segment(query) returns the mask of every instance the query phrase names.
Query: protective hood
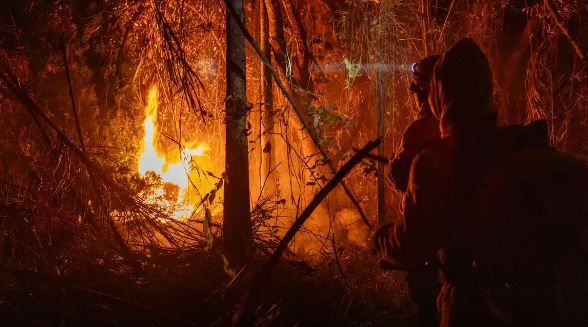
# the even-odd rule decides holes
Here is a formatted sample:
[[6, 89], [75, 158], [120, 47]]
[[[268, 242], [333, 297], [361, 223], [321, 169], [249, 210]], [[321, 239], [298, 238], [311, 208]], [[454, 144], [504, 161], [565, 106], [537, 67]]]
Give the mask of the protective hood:
[[457, 131], [470, 129], [482, 125], [488, 125], [496, 126], [496, 108], [493, 103], [492, 97], [493, 91], [493, 84], [492, 75], [487, 58], [477, 44], [471, 38], [464, 38], [458, 42], [443, 55], [434, 68], [429, 99], [432, 111], [440, 122], [440, 128], [442, 136], [453, 134]]

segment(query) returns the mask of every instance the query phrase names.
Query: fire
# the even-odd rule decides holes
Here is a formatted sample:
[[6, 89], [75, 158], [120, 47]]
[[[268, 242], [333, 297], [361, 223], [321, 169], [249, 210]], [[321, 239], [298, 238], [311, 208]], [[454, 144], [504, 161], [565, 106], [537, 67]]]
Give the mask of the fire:
[[170, 155], [163, 155], [157, 151], [156, 146], [157, 142], [158, 132], [156, 123], [157, 119], [158, 103], [158, 90], [155, 86], [150, 89], [148, 97], [148, 103], [145, 109], [145, 119], [143, 124], [144, 130], [144, 135], [141, 153], [139, 154], [138, 171], [141, 176], [145, 176], [150, 171], [160, 176], [164, 185], [155, 191], [153, 195], [146, 200], [152, 202], [161, 204], [159, 199], [166, 193], [165, 184], [175, 186], [179, 189], [174, 205], [177, 208], [172, 216], [177, 219], [187, 219], [194, 208], [194, 204], [196, 200], [191, 192], [192, 188], [203, 188], [200, 191], [210, 185], [199, 180], [198, 181], [192, 180], [190, 176], [192, 163], [203, 164], [210, 149], [206, 143], [193, 141], [184, 145], [182, 149], [178, 149]]
[[148, 171], [152, 171], [160, 175], [162, 174], [165, 163], [165, 159], [159, 156], [155, 150], [156, 132], [156, 127], [155, 123], [157, 116], [158, 102], [158, 91], [156, 87], [152, 87], [149, 92], [147, 107], [145, 109], [145, 120], [143, 125], [145, 133], [143, 141], [143, 150], [140, 156], [139, 163], [139, 173], [144, 176]]

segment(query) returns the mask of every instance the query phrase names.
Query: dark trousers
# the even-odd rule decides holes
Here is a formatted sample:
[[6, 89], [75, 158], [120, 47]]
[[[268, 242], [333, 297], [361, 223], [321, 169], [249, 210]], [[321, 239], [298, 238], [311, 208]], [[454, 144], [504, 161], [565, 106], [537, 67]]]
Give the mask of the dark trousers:
[[406, 280], [411, 300], [417, 305], [419, 325], [421, 327], [435, 327], [439, 326], [438, 313], [436, 303], [436, 299], [440, 290], [440, 286], [437, 269], [424, 267], [410, 272], [406, 275]]

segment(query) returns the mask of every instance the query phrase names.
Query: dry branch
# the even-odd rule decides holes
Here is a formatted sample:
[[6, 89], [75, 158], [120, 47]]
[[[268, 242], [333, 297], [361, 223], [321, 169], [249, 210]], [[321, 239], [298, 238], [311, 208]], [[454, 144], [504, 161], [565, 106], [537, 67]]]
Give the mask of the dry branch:
[[76, 125], [76, 129], [81, 149], [85, 152], [85, 146], [83, 138], [77, 105], [73, 84], [71, 77], [71, 75], [68, 58], [67, 51], [67, 46], [62, 39], [61, 44], [62, 50], [65, 70], [66, 74], [66, 80], [67, 78], [69, 92], [74, 118]]
[[168, 78], [175, 85], [180, 85], [185, 100], [190, 109], [194, 112], [198, 112], [203, 120], [209, 115], [200, 100], [200, 90], [204, 89], [204, 85], [197, 73], [193, 69], [188, 61], [187, 54], [180, 38], [174, 30], [171, 24], [165, 16], [161, 6], [163, 2], [159, 0], [154, 0], [153, 4], [157, 26], [162, 39], [164, 54], [163, 58]]
[[545, 5], [554, 21], [557, 26], [565, 37], [567, 38], [577, 55], [581, 60], [588, 61], [588, 57], [582, 50], [578, 44], [574, 39], [562, 21], [562, 18], [555, 9], [555, 7], [551, 0], [545, 0]]
[[[2, 70], [0, 77], [6, 84], [11, 91], [21, 103], [29, 112], [36, 122], [39, 116], [56, 133], [59, 140], [66, 146], [83, 162], [91, 176], [95, 174], [100, 174], [105, 177], [108, 175], [103, 174], [101, 168], [97, 165], [65, 135], [63, 131], [57, 127], [49, 117], [45, 114], [25, 91], [19, 85], [15, 76], [5, 62], [0, 61], [0, 67]], [[140, 265], [135, 256], [124, 241], [110, 216], [108, 218], [108, 224], [122, 253], [128, 261], [131, 266], [137, 271], [141, 270]], [[39, 121], [37, 125], [49, 146], [51, 145], [50, 140]], [[114, 181], [106, 179], [105, 182], [111, 186], [116, 186]], [[95, 229], [98, 230], [96, 225], [97, 222], [94, 216], [91, 222]], [[97, 186], [92, 185], [96, 187], [97, 197], [103, 198]], [[77, 200], [82, 203], [72, 189]], [[92, 176], [93, 184], [96, 183]], [[90, 212], [87, 208], [85, 211]]]
[[283, 238], [270, 259], [266, 265], [265, 270], [271, 270], [275, 265], [295, 235], [316, 208], [337, 185], [343, 181], [344, 177], [374, 149], [381, 143], [381, 139], [377, 139], [377, 140], [369, 142], [350, 159], [346, 162], [330, 181], [318, 192], [308, 206], [304, 209]]
[[274, 268], [296, 234], [318, 206], [337, 185], [343, 181], [347, 174], [365, 158], [369, 156], [370, 152], [380, 145], [382, 139], [377, 139], [374, 141], [370, 141], [343, 165], [335, 175], [315, 196], [306, 208], [300, 214], [280, 242], [268, 261], [254, 277], [251, 286], [246, 292], [242, 299], [236, 314], [235, 321], [238, 326], [247, 326], [251, 324], [250, 310], [252, 295], [259, 290], [262, 285], [266, 285]]

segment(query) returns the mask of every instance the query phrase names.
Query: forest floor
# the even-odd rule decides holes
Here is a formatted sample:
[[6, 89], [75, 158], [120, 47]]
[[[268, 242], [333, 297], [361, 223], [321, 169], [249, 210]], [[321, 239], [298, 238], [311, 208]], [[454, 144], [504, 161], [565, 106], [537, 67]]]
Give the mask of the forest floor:
[[[0, 321], [3, 326], [230, 326], [232, 313], [242, 293], [238, 285], [227, 286], [231, 280], [225, 272], [219, 248], [206, 252], [201, 250], [160, 253], [151, 257], [140, 275], [134, 273], [119, 260], [108, 262], [100, 260], [82, 265], [73, 262], [67, 271], [58, 271], [50, 274], [0, 259]], [[415, 326], [415, 311], [407, 295], [403, 274], [398, 272], [384, 272], [377, 267], [375, 257], [365, 250], [348, 249], [341, 252], [338, 260], [327, 261], [312, 267], [303, 261], [282, 260], [268, 283], [255, 301], [256, 314], [260, 326]]]

